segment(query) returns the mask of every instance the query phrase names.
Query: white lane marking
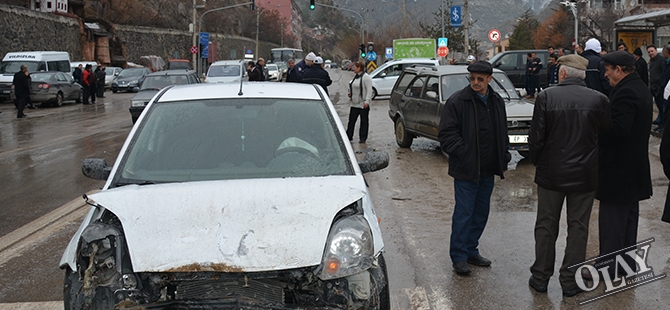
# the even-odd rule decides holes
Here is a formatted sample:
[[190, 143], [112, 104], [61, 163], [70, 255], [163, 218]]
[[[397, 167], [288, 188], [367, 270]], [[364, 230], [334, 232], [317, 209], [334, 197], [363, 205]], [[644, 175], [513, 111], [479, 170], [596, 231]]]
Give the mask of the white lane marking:
[[414, 288], [403, 289], [407, 295], [409, 299], [411, 310], [431, 310], [430, 305], [426, 293], [425, 289], [422, 287], [418, 287]]
[[62, 310], [64, 307], [63, 301], [49, 301], [45, 302], [36, 302], [14, 303], [4, 303], [0, 304], [0, 310], [32, 310], [36, 309], [45, 310]]
[[[25, 251], [31, 249], [34, 244], [46, 239], [72, 221], [82, 219], [89, 210], [89, 206], [85, 205], [82, 198], [78, 198], [73, 200], [53, 211], [31, 222], [0, 238], [0, 266], [4, 265], [13, 258], [20, 255]], [[99, 191], [95, 190], [87, 193], [89, 195]]]

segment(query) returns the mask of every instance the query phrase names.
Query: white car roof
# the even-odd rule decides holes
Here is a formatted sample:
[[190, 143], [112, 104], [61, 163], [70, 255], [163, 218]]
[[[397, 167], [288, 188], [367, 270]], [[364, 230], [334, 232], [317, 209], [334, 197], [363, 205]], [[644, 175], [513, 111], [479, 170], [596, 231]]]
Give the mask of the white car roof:
[[211, 64], [211, 66], [222, 65], [227, 65], [238, 64], [238, 65], [242, 63], [243, 60], [220, 60], [222, 61], [217, 61]]
[[323, 100], [321, 95], [315, 86], [309, 84], [293, 83], [259, 82], [244, 82], [242, 85], [242, 95], [238, 95], [240, 88], [240, 83], [228, 83], [222, 84], [206, 83], [176, 86], [169, 89], [161, 96], [158, 102], [182, 101], [197, 99], [245, 98], [275, 98], [298, 99]]

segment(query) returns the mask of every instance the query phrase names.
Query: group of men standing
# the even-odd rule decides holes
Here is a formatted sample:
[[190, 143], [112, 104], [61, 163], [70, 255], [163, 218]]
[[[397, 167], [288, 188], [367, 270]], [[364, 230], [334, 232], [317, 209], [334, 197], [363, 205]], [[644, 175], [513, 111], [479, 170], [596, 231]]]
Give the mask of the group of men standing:
[[91, 64], [87, 64], [84, 68], [81, 63], [73, 72], [73, 77], [76, 82], [83, 86], [83, 105], [91, 104], [95, 104], [96, 98], [104, 98], [105, 81], [106, 77], [105, 66], [98, 64], [94, 72]]
[[[600, 201], [598, 217], [600, 257], [594, 266], [614, 279], [618, 261], [607, 255], [636, 245], [640, 202], [653, 196], [648, 150], [652, 116], [652, 94], [636, 69], [637, 59], [628, 51], [617, 51], [601, 55], [599, 42], [589, 40], [581, 55], [564, 55], [556, 59], [557, 84], [537, 94], [529, 137], [530, 160], [536, 167], [535, 181], [537, 185], [538, 203], [534, 233], [535, 243], [535, 260], [530, 269], [529, 286], [538, 292], [545, 292], [554, 270], [559, 223], [563, 203], [567, 200], [568, 238], [559, 278], [564, 297], [572, 297], [584, 291], [576, 282], [576, 268], [569, 268], [585, 262], [590, 217], [595, 198]], [[470, 85], [452, 95], [446, 102], [440, 122], [438, 137], [443, 151], [449, 155], [449, 173], [453, 178], [456, 203], [452, 219], [450, 254], [455, 272], [465, 276], [471, 272], [470, 266], [490, 266], [492, 261], [479, 254], [478, 243], [488, 218], [494, 174], [501, 178], [509, 160], [505, 102], [490, 86], [492, 69], [489, 63], [478, 61], [468, 66]], [[670, 130], [667, 138], [662, 141], [661, 156], [667, 156], [665, 169], [670, 177], [670, 140]], [[583, 269], [579, 276], [586, 281], [597, 276]], [[535, 56], [530, 54], [528, 72], [532, 78]], [[662, 220], [670, 222], [670, 208], [666, 207]], [[635, 262], [627, 256], [627, 264], [635, 268]]]

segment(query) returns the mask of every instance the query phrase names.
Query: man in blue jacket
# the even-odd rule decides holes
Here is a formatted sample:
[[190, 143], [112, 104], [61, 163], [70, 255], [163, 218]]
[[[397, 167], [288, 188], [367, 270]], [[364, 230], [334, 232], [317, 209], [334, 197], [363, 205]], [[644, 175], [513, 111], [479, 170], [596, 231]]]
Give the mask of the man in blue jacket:
[[445, 104], [440, 121], [438, 137], [442, 150], [449, 155], [449, 175], [454, 178], [455, 204], [452, 220], [452, 229], [450, 243], [450, 254], [455, 272], [459, 275], [468, 275], [471, 271], [469, 264], [486, 267], [491, 265], [491, 261], [481, 256], [478, 249], [479, 241], [487, 222], [490, 208], [490, 199], [494, 185], [494, 174], [504, 178], [503, 173], [511, 157], [509, 151], [509, 141], [506, 124], [506, 113], [504, 100], [488, 85], [493, 80], [491, 63], [477, 60], [468, 66], [470, 85], [454, 93]]

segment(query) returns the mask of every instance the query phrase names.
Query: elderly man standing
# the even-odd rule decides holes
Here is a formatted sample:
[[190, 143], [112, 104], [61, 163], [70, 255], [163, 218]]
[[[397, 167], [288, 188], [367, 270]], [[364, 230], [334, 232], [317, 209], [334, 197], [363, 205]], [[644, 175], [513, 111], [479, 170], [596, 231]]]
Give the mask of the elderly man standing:
[[479, 241], [487, 222], [490, 208], [490, 200], [494, 185], [494, 176], [498, 175], [502, 179], [511, 155], [508, 151], [509, 147], [509, 140], [507, 132], [505, 103], [501, 96], [490, 87], [493, 69], [490, 63], [483, 61], [476, 61], [468, 66], [470, 85], [456, 92], [446, 101], [440, 120], [438, 136], [442, 151], [449, 155], [449, 169], [448, 174], [454, 178], [455, 201], [450, 242], [450, 254], [455, 272], [459, 275], [467, 275], [472, 272], [468, 264], [486, 267], [491, 265], [491, 261], [481, 256], [478, 249]]
[[[629, 52], [617, 51], [603, 56], [609, 82], [614, 87], [610, 96], [612, 121], [612, 128], [599, 137], [599, 163], [598, 188], [595, 197], [600, 200], [599, 219], [600, 255], [612, 253], [636, 244], [639, 212], [639, 201], [652, 197], [652, 190], [648, 149], [652, 117], [652, 102], [651, 95], [635, 70], [635, 59]], [[614, 265], [607, 262], [608, 258], [604, 258], [596, 264], [596, 268], [602, 268], [599, 264], [610, 266], [609, 273], [614, 274]], [[628, 256], [624, 255], [630, 266], [636, 266]]]
[[664, 121], [662, 117], [664, 109], [664, 99], [668, 99], [663, 97], [663, 85], [659, 85], [662, 76], [665, 63], [664, 57], [658, 53], [657, 48], [653, 45], [647, 46], [647, 52], [650, 58], [648, 66], [649, 68], [649, 85], [650, 91], [659, 112], [656, 119], [653, 122], [653, 124], [663, 124], [660, 128], [664, 127]]
[[559, 278], [564, 296], [571, 297], [581, 292], [575, 281], [575, 270], [567, 267], [585, 261], [590, 215], [597, 187], [598, 137], [609, 125], [609, 100], [604, 94], [588, 88], [584, 81], [589, 60], [577, 55], [566, 55], [558, 59], [558, 76], [559, 84], [542, 92], [536, 99], [529, 137], [530, 160], [536, 167], [535, 181], [538, 185], [538, 203], [535, 227], [535, 261], [530, 270], [532, 274], [528, 284], [538, 292], [546, 292], [548, 283], [554, 272], [556, 249], [555, 245], [559, 232], [559, 223], [563, 203], [567, 198], [567, 215], [568, 231], [567, 244]]

